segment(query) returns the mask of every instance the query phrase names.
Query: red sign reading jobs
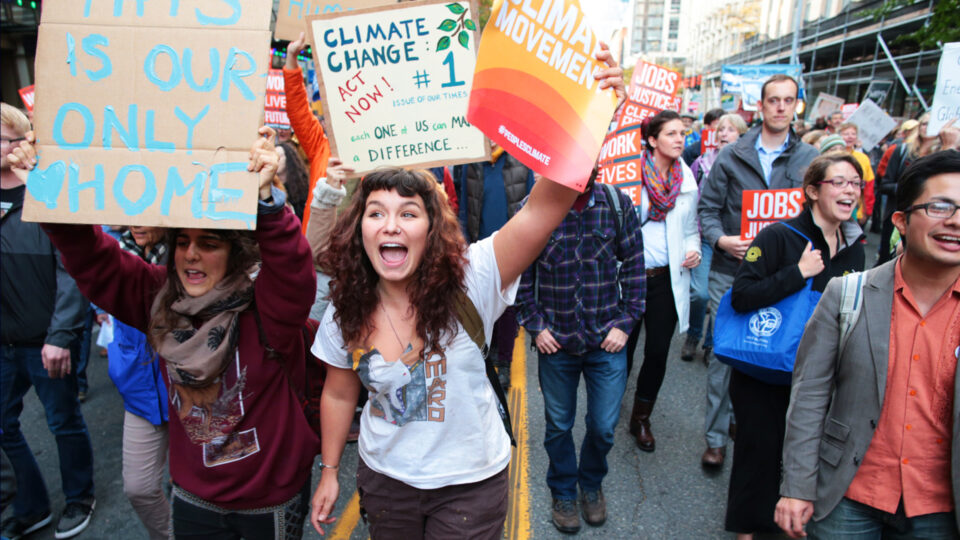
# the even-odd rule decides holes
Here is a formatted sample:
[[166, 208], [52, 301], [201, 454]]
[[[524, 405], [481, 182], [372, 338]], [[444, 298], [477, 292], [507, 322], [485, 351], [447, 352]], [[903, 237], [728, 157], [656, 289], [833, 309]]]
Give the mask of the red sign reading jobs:
[[270, 69], [268, 72], [265, 97], [264, 114], [264, 123], [268, 126], [278, 129], [290, 129], [290, 122], [286, 110], [285, 86], [283, 70], [279, 69]]
[[682, 99], [677, 95], [681, 78], [678, 72], [640, 59], [635, 67], [628, 91], [628, 97], [620, 117], [617, 128], [622, 128], [640, 124], [645, 118], [652, 116], [663, 110], [672, 110], [679, 111]]
[[28, 111], [32, 111], [34, 106], [35, 85], [29, 85], [29, 86], [19, 89], [18, 92], [21, 98], [21, 99]]
[[803, 208], [804, 195], [802, 188], [792, 188], [788, 189], [766, 190], [744, 190], [742, 196], [740, 240], [753, 240], [763, 228], [777, 222], [795, 217], [800, 214]]
[[705, 154], [709, 149], [716, 149], [718, 145], [717, 134], [717, 130], [705, 128], [701, 131], [701, 154]]

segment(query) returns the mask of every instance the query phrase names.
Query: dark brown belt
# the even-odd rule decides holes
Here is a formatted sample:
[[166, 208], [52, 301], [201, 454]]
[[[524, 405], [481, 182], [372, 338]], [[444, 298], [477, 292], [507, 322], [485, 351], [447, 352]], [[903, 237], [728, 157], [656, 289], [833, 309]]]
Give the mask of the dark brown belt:
[[653, 277], [665, 274], [669, 272], [669, 266], [660, 266], [662, 267], [646, 268], [645, 273], [646, 277]]

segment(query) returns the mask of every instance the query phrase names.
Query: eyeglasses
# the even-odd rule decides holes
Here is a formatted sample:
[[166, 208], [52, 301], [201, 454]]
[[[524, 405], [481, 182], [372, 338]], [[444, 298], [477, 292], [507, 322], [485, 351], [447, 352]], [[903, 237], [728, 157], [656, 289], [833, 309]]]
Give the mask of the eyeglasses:
[[834, 178], [828, 179], [818, 182], [818, 184], [831, 184], [838, 189], [844, 189], [846, 186], [851, 185], [855, 188], [862, 190], [866, 188], [866, 182], [857, 176], [849, 179], [842, 177], [836, 177]]
[[0, 138], [0, 143], [4, 146], [6, 146], [18, 143], [27, 139], [24, 137], [20, 137], [18, 138], [12, 138], [14, 139], [6, 138]]
[[907, 208], [902, 212], [907, 213], [920, 209], [923, 209], [928, 217], [939, 219], [947, 219], [952, 217], [960, 206], [951, 202], [945, 201], [935, 201], [926, 203], [914, 205]]

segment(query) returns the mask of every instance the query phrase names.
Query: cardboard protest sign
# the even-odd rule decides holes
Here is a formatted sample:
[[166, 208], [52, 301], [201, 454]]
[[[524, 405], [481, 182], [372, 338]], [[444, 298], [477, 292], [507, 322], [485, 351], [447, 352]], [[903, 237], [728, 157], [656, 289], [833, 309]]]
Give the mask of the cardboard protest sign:
[[841, 111], [843, 115], [843, 121], [846, 123], [849, 119], [858, 108], [859, 104], [854, 103], [850, 104], [845, 104], [841, 106]]
[[310, 15], [335, 13], [396, 3], [397, 0], [279, 0], [276, 16], [276, 23], [274, 31], [274, 39], [290, 41], [298, 39], [300, 32], [305, 32], [308, 43], [313, 43], [309, 31], [307, 33], [306, 18]]
[[762, 229], [774, 223], [795, 217], [800, 214], [803, 208], [804, 195], [803, 188], [796, 188], [769, 190], [744, 190], [742, 194], [741, 223], [740, 240], [753, 240]]
[[897, 122], [877, 105], [869, 100], [864, 100], [846, 122], [858, 125], [858, 136], [863, 150], [869, 152], [888, 134], [897, 127]]
[[809, 117], [814, 118], [827, 118], [836, 111], [839, 111], [845, 102], [843, 98], [821, 92], [818, 95], [810, 111]]
[[19, 89], [18, 92], [24, 105], [29, 112], [33, 110], [34, 103], [35, 85], [29, 85], [29, 86]]
[[630, 83], [627, 100], [618, 122], [618, 128], [622, 128], [640, 124], [646, 118], [655, 115], [663, 110], [680, 111], [681, 98], [678, 93], [681, 76], [679, 72], [642, 60], [637, 61]]
[[286, 110], [286, 102], [284, 77], [282, 69], [270, 69], [268, 72], [264, 108], [264, 121], [265, 125], [278, 129], [290, 129], [290, 122]]
[[361, 174], [386, 165], [408, 167], [429, 167], [479, 161], [489, 157], [489, 147], [482, 133], [467, 122], [465, 116], [476, 57], [476, 7], [473, 3], [430, 0], [329, 15], [308, 16], [315, 42], [313, 49], [334, 154]]
[[259, 175], [247, 172], [248, 152], [262, 118], [269, 45], [270, 0], [245, 0], [116, 3], [108, 0], [52, 0], [45, 2], [36, 55], [36, 127], [40, 164], [28, 177], [24, 219], [31, 221], [223, 228], [255, 228]]
[[757, 105], [760, 100], [764, 82], [775, 74], [784, 74], [792, 76], [800, 85], [798, 98], [804, 99], [804, 90], [801, 77], [803, 66], [799, 64], [765, 64], [761, 65], [721, 65], [721, 81], [722, 93], [738, 94], [742, 97], [742, 109], [749, 111], [757, 111]]
[[701, 155], [712, 149], [716, 149], [718, 145], [717, 130], [713, 129], [705, 128], [701, 130]]
[[890, 80], [873, 79], [869, 84], [864, 96], [864, 100], [869, 99], [879, 106], [882, 106], [890, 90], [893, 88], [894, 82]]
[[594, 72], [605, 67], [595, 60], [594, 54], [599, 50], [599, 42], [576, 0], [527, 0], [523, 2], [495, 0], [489, 21], [483, 33], [467, 116], [468, 120], [520, 161], [545, 177], [580, 191], [585, 188], [617, 104], [617, 99], [612, 89], [600, 91]]
[[[945, 43], [939, 64], [937, 82], [927, 128], [927, 136], [933, 136], [939, 134], [940, 130], [952, 119], [960, 119], [960, 43]], [[953, 125], [960, 128], [960, 120]]]

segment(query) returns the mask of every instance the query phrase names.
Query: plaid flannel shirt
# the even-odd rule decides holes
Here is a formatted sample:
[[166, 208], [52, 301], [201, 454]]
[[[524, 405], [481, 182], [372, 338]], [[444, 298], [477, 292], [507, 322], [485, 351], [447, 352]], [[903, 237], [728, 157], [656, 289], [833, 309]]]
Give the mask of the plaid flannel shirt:
[[[602, 188], [592, 190], [586, 205], [581, 211], [571, 210], [562, 223], [553, 233], [545, 248], [533, 265], [524, 272], [517, 297], [518, 320], [534, 337], [547, 328], [566, 353], [581, 354], [598, 349], [613, 326], [629, 334], [645, 310], [646, 277], [644, 272], [643, 247], [639, 220], [630, 200], [625, 194], [616, 189], [624, 215], [624, 222], [618, 239], [615, 209], [609, 205]], [[539, 273], [539, 295], [533, 290]]]

